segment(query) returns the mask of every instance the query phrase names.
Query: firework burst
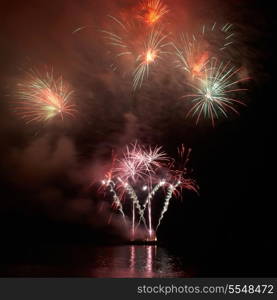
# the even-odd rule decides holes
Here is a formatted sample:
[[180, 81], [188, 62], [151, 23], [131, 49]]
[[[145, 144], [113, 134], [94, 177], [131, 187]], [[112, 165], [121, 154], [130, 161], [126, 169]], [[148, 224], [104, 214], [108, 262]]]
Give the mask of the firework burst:
[[137, 182], [138, 180], [142, 180], [146, 181], [150, 180], [155, 173], [155, 169], [160, 168], [167, 162], [168, 158], [165, 152], [163, 152], [161, 147], [153, 147], [155, 148], [141, 146], [137, 143], [134, 143], [126, 147], [125, 151], [123, 151], [122, 158], [117, 159], [115, 165], [114, 171], [115, 176], [120, 177], [123, 181], [127, 182], [128, 181]]
[[188, 35], [182, 34], [180, 37], [180, 42], [181, 46], [177, 48], [174, 44], [175, 50], [176, 58], [176, 67], [183, 71], [190, 73], [193, 77], [195, 76], [199, 76], [202, 72], [207, 62], [209, 55], [207, 51], [203, 50], [200, 43], [195, 39], [190, 40]]
[[[161, 147], [146, 147], [135, 143], [126, 147], [121, 158], [113, 160], [112, 170], [106, 174], [106, 179], [102, 181], [102, 186], [110, 191], [113, 196], [113, 203], [120, 212], [125, 220], [125, 215], [123, 211], [123, 205], [122, 198], [128, 196], [132, 202], [131, 217], [132, 222], [131, 231], [131, 239], [134, 239], [136, 230], [142, 221], [147, 231], [147, 239], [152, 241], [156, 239], [155, 233], [160, 225], [165, 214], [169, 207], [170, 201], [173, 198], [181, 195], [183, 189], [190, 190], [197, 192], [198, 188], [194, 180], [189, 177], [186, 166], [189, 160], [191, 150], [186, 151], [184, 145], [178, 149], [182, 164], [178, 165], [175, 161], [171, 159], [162, 151]], [[154, 229], [152, 219], [152, 202], [155, 196], [161, 188], [166, 193], [163, 206], [156, 230]], [[146, 198], [143, 200], [141, 196], [145, 197], [145, 193], [147, 193]], [[119, 192], [123, 196], [117, 196]]]
[[169, 159], [164, 151], [162, 151], [162, 147], [154, 146], [156, 147], [149, 147], [137, 146], [137, 144], [134, 144], [133, 149], [133, 151], [129, 152], [129, 156], [131, 160], [135, 161], [137, 165], [141, 167], [144, 171], [144, 172], [150, 176], [156, 173], [156, 169], [161, 168], [164, 166]]
[[[144, 214], [147, 205], [148, 207], [148, 214], [149, 218], [148, 222], [149, 226], [149, 232], [152, 233], [151, 212], [151, 200], [154, 196], [156, 192], [163, 184], [158, 184], [154, 189], [149, 190], [156, 175], [156, 170], [166, 164], [168, 160], [166, 154], [162, 151], [161, 147], [153, 147], [155, 148], [141, 146], [137, 142], [127, 146], [119, 158], [114, 157], [111, 170], [106, 174], [105, 178], [102, 182], [102, 189], [108, 189], [113, 196], [113, 203], [120, 212], [125, 220], [125, 215], [123, 210], [122, 199], [128, 196], [132, 202], [132, 219], [131, 238], [134, 239], [135, 230], [136, 212], [138, 212], [139, 219], [138, 224], [142, 221], [146, 229], [147, 227], [146, 221]], [[146, 202], [143, 206], [140, 202], [137, 192], [138, 186], [142, 186], [141, 191], [145, 192], [150, 190]]]
[[144, 80], [148, 78], [151, 68], [168, 52], [165, 47], [170, 45], [167, 41], [168, 35], [164, 33], [163, 29], [154, 27], [148, 30], [141, 26], [140, 22], [122, 20], [109, 15], [111, 22], [111, 30], [101, 30], [104, 38], [114, 54], [115, 54], [115, 63], [111, 64], [114, 71], [121, 67], [121, 61], [123, 58], [122, 65], [122, 70], [129, 70], [125, 73], [132, 75], [132, 86], [134, 91], [143, 85]]
[[137, 56], [136, 63], [137, 65], [133, 73], [133, 89], [135, 90], [142, 86], [144, 80], [148, 78], [151, 67], [159, 61], [163, 55], [170, 53], [165, 48], [170, 45], [167, 41], [168, 35], [163, 33], [163, 30], [154, 28], [149, 34], [144, 45], [144, 50]]
[[232, 24], [228, 23], [220, 27], [216, 22], [211, 26], [205, 25], [196, 33], [191, 35], [182, 33], [177, 41], [173, 44], [174, 46], [176, 58], [176, 67], [190, 74], [194, 77], [198, 77], [202, 75], [206, 65], [210, 59], [220, 56], [225, 52], [223, 51], [233, 44], [234, 40], [235, 34], [232, 30], [233, 28]]
[[153, 25], [160, 21], [169, 11], [168, 7], [167, 6], [163, 4], [161, 0], [144, 0], [140, 2], [139, 9], [139, 18], [143, 20], [146, 24], [151, 25]]
[[242, 101], [233, 96], [237, 93], [248, 89], [240, 88], [240, 83], [249, 79], [250, 78], [239, 78], [239, 73], [241, 69], [231, 65], [230, 63], [225, 64], [213, 58], [206, 66], [201, 77], [197, 77], [195, 82], [186, 84], [189, 86], [195, 91], [195, 93], [183, 96], [182, 98], [192, 98], [191, 102], [193, 104], [187, 115], [188, 116], [196, 117], [196, 123], [200, 121], [201, 116], [212, 121], [213, 127], [215, 123], [215, 119], [219, 119], [221, 116], [228, 117], [228, 112], [232, 111], [237, 114], [239, 114], [234, 104], [245, 105]]
[[71, 99], [73, 91], [69, 90], [68, 86], [63, 81], [62, 77], [55, 78], [53, 70], [51, 72], [47, 71], [44, 76], [35, 71], [28, 72], [28, 78], [24, 83], [18, 83], [16, 95], [16, 105], [15, 109], [17, 114], [21, 116], [27, 123], [32, 122], [44, 122], [50, 120], [59, 116], [62, 120], [67, 116], [74, 117], [76, 112], [75, 105], [71, 103]]

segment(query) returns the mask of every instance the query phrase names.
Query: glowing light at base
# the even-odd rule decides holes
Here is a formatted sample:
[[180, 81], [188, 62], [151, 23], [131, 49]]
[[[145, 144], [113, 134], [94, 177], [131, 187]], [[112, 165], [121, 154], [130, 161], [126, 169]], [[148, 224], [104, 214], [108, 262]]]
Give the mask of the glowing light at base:
[[213, 125], [215, 124], [215, 119], [218, 119], [222, 116], [226, 118], [228, 117], [228, 112], [232, 111], [234, 113], [239, 114], [238, 110], [236, 109], [235, 104], [242, 105], [246, 105], [241, 100], [237, 99], [234, 95], [247, 89], [239, 87], [241, 83], [249, 79], [248, 77], [244, 78], [240, 78], [239, 73], [241, 69], [238, 69], [229, 63], [225, 64], [222, 62], [218, 62], [217, 59], [212, 59], [206, 67], [205, 67], [203, 76], [196, 78], [195, 82], [186, 84], [196, 93], [183, 96], [182, 98], [191, 98], [192, 108], [188, 111], [187, 116], [196, 117], [196, 122], [197, 124], [202, 116], [207, 119], [210, 119]]
[[72, 95], [73, 91], [69, 89], [68, 85], [63, 81], [62, 77], [55, 78], [54, 74], [53, 71], [48, 71], [43, 75], [36, 71], [32, 71], [27, 74], [27, 79], [17, 85], [15, 107], [15, 112], [28, 123], [33, 122], [44, 122], [59, 117], [63, 120], [66, 117], [74, 117], [77, 111], [74, 104], [72, 104]]
[[157, 56], [156, 52], [151, 49], [149, 49], [146, 54], [145, 59], [145, 63], [150, 63], [155, 61], [153, 60], [155, 60]]
[[[130, 240], [136, 240], [136, 231], [142, 224], [147, 232], [146, 241], [156, 241], [156, 232], [160, 225], [169, 206], [171, 199], [181, 194], [182, 189], [190, 190], [197, 192], [198, 188], [195, 181], [188, 176], [188, 171], [186, 166], [189, 160], [191, 149], [186, 150], [183, 145], [179, 150], [180, 158], [182, 162], [181, 167], [173, 160], [168, 157], [161, 149], [161, 147], [145, 147], [136, 143], [127, 146], [119, 158], [114, 159], [113, 165], [106, 178], [102, 183], [105, 187], [109, 188], [114, 200], [113, 203], [117, 203], [117, 207], [125, 221], [125, 217], [131, 214], [131, 219]], [[152, 201], [157, 201], [156, 196], [158, 191], [165, 192], [165, 197], [158, 223], [156, 227], [153, 224], [153, 210]], [[128, 205], [128, 199], [130, 199], [132, 206]], [[164, 178], [160, 179], [163, 173]]]

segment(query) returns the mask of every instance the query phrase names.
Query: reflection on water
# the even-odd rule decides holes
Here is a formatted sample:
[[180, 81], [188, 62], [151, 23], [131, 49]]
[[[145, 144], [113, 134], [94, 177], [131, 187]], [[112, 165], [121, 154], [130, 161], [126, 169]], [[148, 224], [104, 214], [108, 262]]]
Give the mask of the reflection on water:
[[189, 277], [195, 275], [184, 266], [184, 262], [180, 257], [171, 254], [164, 248], [153, 245], [128, 245], [124, 246], [105, 246], [101, 247], [81, 246], [67, 246], [43, 247], [36, 251], [32, 250], [31, 254], [28, 258], [24, 258], [24, 262], [17, 262], [14, 264], [9, 264], [0, 271], [0, 275], [5, 276], [44, 276], [49, 277], [53, 276], [60, 277], [92, 277], [115, 278], [134, 278], [138, 277], [142, 278], [155, 277]]
[[179, 257], [170, 257], [165, 249], [151, 245], [143, 246], [131, 245], [133, 246], [117, 247], [105, 249], [102, 257], [100, 254], [99, 261], [94, 262], [91, 269], [91, 276], [96, 277], [173, 277], [185, 277], [190, 276], [183, 269], [182, 265], [178, 258]]

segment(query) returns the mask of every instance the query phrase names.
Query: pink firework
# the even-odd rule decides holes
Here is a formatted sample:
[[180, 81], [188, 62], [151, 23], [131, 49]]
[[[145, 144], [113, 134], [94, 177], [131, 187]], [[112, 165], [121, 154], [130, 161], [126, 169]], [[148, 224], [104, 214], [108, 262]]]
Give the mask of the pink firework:
[[117, 160], [116, 166], [114, 170], [115, 174], [119, 177], [124, 181], [132, 180], [134, 182], [141, 179], [150, 178], [155, 174], [155, 169], [160, 168], [168, 161], [168, 157], [166, 156], [165, 152], [163, 152], [161, 147], [154, 147], [154, 148], [142, 146], [136, 143], [126, 147], [126, 149], [123, 153], [123, 158]]
[[189, 161], [191, 152], [191, 148], [190, 147], [187, 151], [183, 144], [178, 149], [178, 154], [180, 159], [178, 164], [174, 161], [170, 164], [169, 168], [169, 172], [170, 182], [172, 182], [177, 185], [178, 189], [177, 188], [173, 191], [175, 195], [181, 194], [182, 189], [191, 190], [195, 192], [198, 192], [198, 187], [196, 183], [193, 179], [188, 176], [188, 170], [187, 165]]
[[183, 144], [178, 150], [179, 155], [181, 159], [181, 162], [179, 166], [174, 160], [169, 166], [169, 172], [167, 182], [167, 190], [162, 211], [157, 225], [156, 230], [157, 231], [164, 217], [164, 216], [168, 209], [172, 198], [177, 196], [182, 195], [182, 190], [184, 189], [193, 191], [198, 193], [198, 187], [195, 181], [188, 176], [187, 164], [189, 160], [190, 152], [191, 154], [191, 149], [186, 150]]

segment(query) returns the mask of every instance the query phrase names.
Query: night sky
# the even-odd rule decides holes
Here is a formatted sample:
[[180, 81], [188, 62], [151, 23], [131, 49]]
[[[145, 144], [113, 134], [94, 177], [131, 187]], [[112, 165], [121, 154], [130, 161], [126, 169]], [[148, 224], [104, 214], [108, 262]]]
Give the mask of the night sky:
[[[27, 244], [49, 242], [90, 242], [97, 243], [122, 241], [126, 239], [126, 234], [115, 218], [111, 223], [107, 223], [111, 210], [108, 199], [104, 201], [97, 191], [97, 184], [102, 178], [111, 157], [112, 149], [119, 149], [136, 140], [149, 145], [162, 145], [165, 151], [175, 158], [177, 148], [181, 143], [192, 148], [190, 164], [193, 170], [193, 175], [200, 187], [199, 196], [190, 192], [183, 192], [182, 201], [173, 200], [158, 234], [160, 240], [171, 245], [177, 251], [194, 251], [230, 259], [230, 263], [248, 257], [249, 272], [270, 275], [274, 250], [276, 219], [273, 178], [273, 105], [275, 98], [275, 85], [273, 71], [276, 59], [273, 41], [274, 10], [269, 1], [248, 0], [204, 1], [177, 0], [165, 1], [171, 8], [166, 25], [172, 34], [211, 22], [233, 23], [236, 30], [236, 44], [229, 56], [236, 64], [245, 68], [251, 78], [246, 84], [248, 91], [241, 96], [247, 107], [238, 107], [241, 115], [219, 120], [213, 129], [210, 121], [202, 120], [197, 126], [194, 119], [186, 118], [187, 104], [180, 100], [184, 88], [180, 83], [179, 75], [169, 61], [159, 64], [139, 91], [133, 93], [128, 75], [110, 69], [113, 58], [101, 35], [100, 29], [107, 27], [107, 14], [116, 15], [120, 12], [132, 14], [135, 0], [109, 0], [1, 1], [0, 15], [0, 133], [1, 137], [0, 160], [0, 229], [4, 253], [15, 253]], [[55, 120], [44, 123], [31, 123], [27, 125], [14, 112], [15, 89], [25, 72], [32, 68], [43, 69], [45, 65], [50, 66], [68, 82], [74, 91], [73, 101], [78, 107], [77, 119]], [[80, 26], [88, 26], [77, 33], [71, 33]], [[255, 267], [250, 263], [254, 258], [256, 262]]]

